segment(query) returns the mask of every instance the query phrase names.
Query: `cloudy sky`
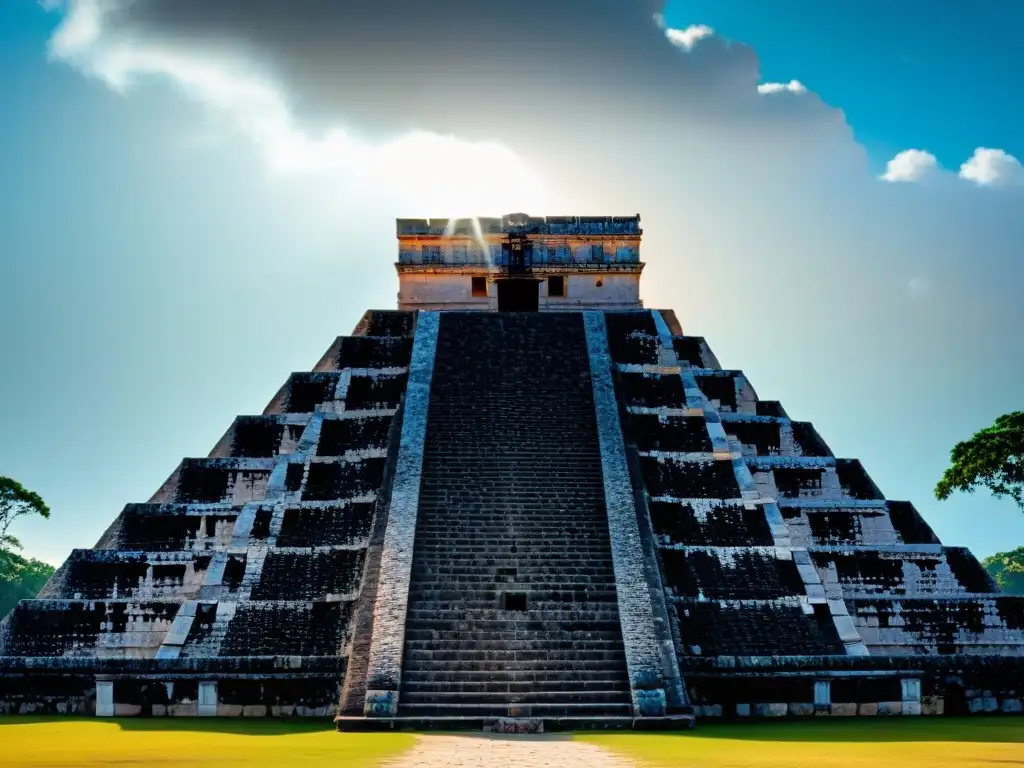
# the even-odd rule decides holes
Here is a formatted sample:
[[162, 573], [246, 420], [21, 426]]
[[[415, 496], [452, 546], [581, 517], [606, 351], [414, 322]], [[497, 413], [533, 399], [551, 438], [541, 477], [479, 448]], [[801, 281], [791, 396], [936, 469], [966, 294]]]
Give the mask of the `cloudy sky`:
[[675, 309], [688, 332], [706, 336], [724, 366], [744, 369], [763, 399], [779, 399], [793, 417], [813, 421], [837, 455], [859, 457], [889, 498], [913, 500], [947, 543], [969, 545], [981, 556], [1024, 543], [1024, 516], [1009, 503], [970, 495], [939, 504], [930, 497], [952, 445], [1004, 412], [1024, 407], [1024, 167], [1024, 47], [1024, 10], [1002, 0], [844, 1], [648, 0], [347, 0], [9, 0], [0, 5], [0, 360], [0, 471], [38, 490], [54, 508], [54, 520], [19, 529], [28, 553], [58, 562], [74, 547], [89, 547], [126, 502], [146, 499], [184, 456], [204, 456], [238, 413], [259, 413], [291, 370], [308, 369], [337, 334], [349, 333], [365, 309], [395, 304], [393, 219], [398, 215], [643, 214], [646, 305]]

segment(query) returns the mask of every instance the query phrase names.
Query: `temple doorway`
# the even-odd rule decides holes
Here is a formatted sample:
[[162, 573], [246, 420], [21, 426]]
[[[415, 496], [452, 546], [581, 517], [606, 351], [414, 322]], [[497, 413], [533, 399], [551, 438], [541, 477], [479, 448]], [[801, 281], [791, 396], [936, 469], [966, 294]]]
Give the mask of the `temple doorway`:
[[539, 308], [539, 282], [531, 279], [509, 279], [497, 281], [498, 295], [498, 310], [502, 312], [536, 312]]

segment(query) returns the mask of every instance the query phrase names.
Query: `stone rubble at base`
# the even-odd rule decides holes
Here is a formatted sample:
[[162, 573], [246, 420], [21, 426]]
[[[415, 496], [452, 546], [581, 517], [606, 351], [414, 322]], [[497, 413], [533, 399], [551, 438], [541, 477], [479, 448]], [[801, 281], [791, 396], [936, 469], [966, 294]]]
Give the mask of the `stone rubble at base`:
[[[339, 727], [361, 728], [415, 723], [511, 730], [654, 726], [670, 716], [749, 717], [1020, 713], [1024, 707], [1024, 598], [1001, 594], [970, 551], [943, 545], [910, 503], [886, 500], [858, 461], [836, 458], [809, 422], [792, 420], [778, 402], [761, 400], [741, 371], [723, 369], [703, 338], [684, 335], [672, 312], [642, 309], [637, 295], [599, 293], [594, 286], [606, 276], [639, 276], [639, 217], [536, 219], [518, 215], [482, 223], [491, 240], [519, 231], [550, 250], [531, 279], [539, 292], [559, 268], [590, 285], [568, 282], [564, 304], [544, 294], [535, 313], [495, 313], [502, 264], [439, 261], [425, 264], [436, 238], [460, 236], [460, 226], [415, 220], [399, 222], [400, 272], [468, 296], [476, 267], [486, 267], [488, 294], [471, 306], [367, 312], [351, 337], [338, 337], [311, 372], [292, 374], [262, 415], [238, 417], [207, 458], [185, 459], [147, 503], [127, 505], [94, 548], [75, 550], [37, 599], [22, 602], [0, 625], [0, 712], [176, 716], [341, 716]], [[576, 261], [559, 256], [563, 241], [575, 247]]]

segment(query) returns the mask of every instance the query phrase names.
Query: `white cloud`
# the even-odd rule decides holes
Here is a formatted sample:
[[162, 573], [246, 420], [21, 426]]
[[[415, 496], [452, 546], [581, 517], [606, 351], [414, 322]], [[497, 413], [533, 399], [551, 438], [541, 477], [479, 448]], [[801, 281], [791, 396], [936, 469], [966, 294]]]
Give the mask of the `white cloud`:
[[910, 149], [899, 153], [888, 162], [886, 170], [881, 179], [890, 182], [919, 182], [936, 173], [940, 170], [936, 157], [926, 150]]
[[280, 86], [248, 59], [223, 53], [208, 55], [122, 34], [110, 40], [103, 37], [104, 16], [124, 5], [123, 0], [70, 0], [64, 18], [50, 41], [50, 55], [70, 62], [123, 93], [146, 76], [166, 77], [185, 93], [227, 120], [228, 125], [258, 145], [271, 167], [280, 172], [341, 173], [350, 182], [401, 191], [402, 203], [420, 207], [422, 215], [443, 216], [499, 215], [510, 210], [537, 210], [546, 207], [546, 181], [499, 141], [466, 141], [454, 136], [414, 129], [389, 140], [370, 141], [336, 125], [314, 137], [300, 127]]
[[[167, 80], [256, 145], [274, 168], [285, 172], [325, 173], [401, 196], [404, 208], [435, 216], [545, 209], [556, 199], [573, 205], [608, 205], [614, 194], [633, 195], [628, 207], [704, 209], [708, 222], [719, 219], [715, 204], [726, 205], [733, 220], [775, 207], [800, 207], [835, 198], [838, 211], [848, 211], [850, 199], [873, 205], [880, 185], [841, 110], [824, 103], [800, 81], [760, 83], [760, 66], [751, 47], [723, 39], [705, 24], [675, 30], [650, 23], [651, 0], [602, 0], [609, 13], [588, 17], [586, 35], [568, 35], [581, 24], [576, 0], [452, 0], [439, 12], [406, 0], [408, 13], [392, 14], [372, 0], [297, 0], [286, 9], [271, 0], [222, 0], [220, 12], [202, 0], [50, 0], [64, 15], [50, 42], [50, 54], [125, 92], [151, 78]], [[1020, 163], [1002, 151], [979, 149], [959, 175], [981, 184], [1004, 184], [1021, 175]], [[913, 148], [893, 157], [881, 179], [917, 183], [942, 172], [933, 154]], [[543, 38], [525, 57], [519, 32], [497, 21], [526, 13], [523, 8], [544, 10]], [[322, 129], [314, 131], [295, 105], [313, 109]], [[378, 119], [379, 132], [365, 127], [365, 117]], [[629, 112], [635, 119], [617, 119], [616, 110]], [[924, 196], [913, 205], [931, 205]]]
[[961, 165], [959, 173], [960, 177], [974, 182], [980, 185], [1024, 185], [1024, 167], [1018, 159], [1001, 149], [978, 147], [971, 158]]
[[[979, 147], [968, 160], [961, 165], [958, 175], [960, 179], [971, 181], [980, 186], [1009, 186], [1024, 185], [1024, 166], [1013, 156], [1001, 149]], [[952, 178], [952, 174], [942, 169], [933, 153], [917, 149], [909, 149], [899, 153], [888, 162], [887, 167], [881, 178], [889, 182], [922, 182], [941, 174]]]
[[706, 25], [691, 25], [685, 29], [665, 28], [665, 34], [669, 41], [675, 45], [688, 51], [692, 50], [697, 43], [702, 40], [714, 36], [714, 30]]
[[758, 85], [757, 89], [759, 93], [763, 94], [790, 93], [802, 94], [807, 92], [806, 86], [799, 81], [794, 79], [786, 83], [771, 82]]

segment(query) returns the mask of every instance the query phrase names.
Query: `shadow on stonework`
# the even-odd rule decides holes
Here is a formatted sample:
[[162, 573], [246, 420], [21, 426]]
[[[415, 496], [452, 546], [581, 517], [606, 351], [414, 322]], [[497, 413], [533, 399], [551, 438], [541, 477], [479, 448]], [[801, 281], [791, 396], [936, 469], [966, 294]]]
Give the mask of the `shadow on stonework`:
[[[1024, 718], [1012, 716], [994, 716], [915, 718], [865, 718], [823, 722], [819, 720], [768, 722], [747, 722], [713, 723], [698, 721], [695, 729], [683, 732], [662, 733], [654, 738], [716, 739], [787, 742], [955, 742], [1024, 743]], [[609, 739], [620, 736], [636, 738], [636, 733], [608, 733]]]
[[337, 730], [330, 718], [190, 718], [186, 717], [78, 718], [63, 716], [18, 716], [0, 717], [0, 734], [4, 726], [50, 723], [84, 722], [115, 725], [125, 731], [177, 732], [204, 732], [256, 736], [286, 736], [305, 733], [313, 733]]

